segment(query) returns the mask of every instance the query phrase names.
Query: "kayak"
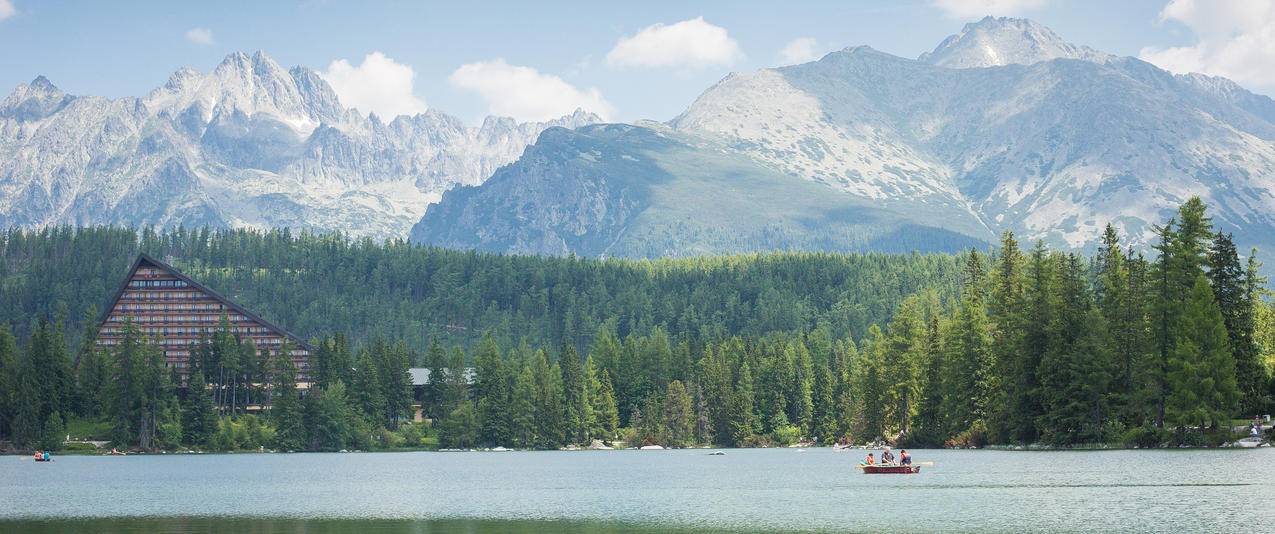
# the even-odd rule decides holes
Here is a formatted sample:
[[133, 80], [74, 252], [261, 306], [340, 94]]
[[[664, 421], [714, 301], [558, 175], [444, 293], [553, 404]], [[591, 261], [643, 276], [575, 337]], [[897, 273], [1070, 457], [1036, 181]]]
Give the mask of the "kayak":
[[920, 472], [920, 466], [888, 465], [859, 465], [865, 474], [914, 474]]

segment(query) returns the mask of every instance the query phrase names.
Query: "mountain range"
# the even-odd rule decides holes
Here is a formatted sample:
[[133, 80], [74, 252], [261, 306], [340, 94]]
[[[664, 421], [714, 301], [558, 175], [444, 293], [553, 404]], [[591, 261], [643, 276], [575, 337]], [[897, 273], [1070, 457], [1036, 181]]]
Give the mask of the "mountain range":
[[1044, 26], [1022, 19], [987, 17], [964, 28], [915, 60], [859, 46], [833, 52], [814, 62], [728, 75], [669, 121], [610, 125], [583, 111], [543, 124], [491, 117], [475, 128], [437, 110], [385, 120], [345, 109], [320, 75], [301, 66], [285, 70], [263, 53], [230, 55], [209, 74], [183, 68], [146, 97], [114, 99], [68, 96], [41, 77], [16, 89], [0, 106], [0, 225], [90, 224], [289, 227], [501, 252], [636, 257], [680, 256], [766, 250], [857, 251], [950, 251], [991, 242], [1004, 229], [1066, 249], [1086, 248], [1112, 223], [1136, 246], [1152, 242], [1154, 230], [1185, 199], [1198, 195], [1210, 204], [1216, 224], [1243, 244], [1275, 250], [1275, 102], [1223, 78], [1170, 73], [1135, 58], [1120, 57], [1068, 42]]
[[113, 99], [68, 95], [42, 76], [18, 88], [0, 104], [0, 226], [45, 226], [55, 224], [102, 224], [176, 226], [286, 227], [380, 238], [401, 238], [443, 191], [459, 184], [479, 184], [501, 165], [511, 162], [548, 126], [574, 127], [600, 120], [584, 111], [545, 123], [519, 123], [510, 118], [489, 117], [476, 128], [438, 110], [384, 121], [374, 115], [364, 116], [341, 105], [333, 89], [315, 72], [304, 67], [284, 68], [260, 51], [253, 55], [233, 53], [208, 74], [184, 67], [145, 97]]
[[[668, 123], [639, 123], [623, 133], [625, 139], [665, 139], [663, 144], [610, 142], [600, 150], [597, 126], [570, 133], [550, 129], [517, 161], [480, 186], [453, 189], [414, 228], [412, 240], [440, 245], [526, 253], [655, 256], [789, 248], [812, 250], [873, 250], [911, 247], [923, 250], [948, 250], [992, 240], [1003, 230], [1065, 249], [1087, 248], [1110, 222], [1135, 246], [1154, 240], [1154, 225], [1166, 221], [1183, 201], [1198, 195], [1209, 204], [1218, 227], [1236, 234], [1237, 243], [1275, 249], [1275, 101], [1221, 78], [1171, 74], [1139, 59], [1115, 56], [1065, 42], [1049, 29], [1025, 19], [987, 18], [969, 25], [914, 61], [861, 46], [833, 52], [812, 63], [728, 75]], [[698, 176], [717, 181], [695, 194], [680, 187]]]

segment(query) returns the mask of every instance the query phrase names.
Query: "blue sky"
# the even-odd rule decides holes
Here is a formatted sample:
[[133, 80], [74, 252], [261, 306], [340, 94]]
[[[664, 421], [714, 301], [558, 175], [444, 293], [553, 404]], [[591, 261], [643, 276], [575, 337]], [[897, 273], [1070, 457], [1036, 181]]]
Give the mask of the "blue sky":
[[1270, 93], [1275, 81], [1264, 78], [1275, 53], [1259, 41], [1275, 42], [1275, 8], [1261, 0], [1161, 0], [991, 0], [695, 2], [346, 2], [315, 0], [296, 2], [76, 2], [60, 0], [0, 0], [0, 93], [43, 73], [66, 92], [115, 97], [141, 95], [161, 84], [180, 66], [209, 71], [230, 52], [263, 50], [285, 66], [303, 65], [332, 76], [344, 101], [353, 100], [359, 108], [416, 111], [428, 105], [474, 122], [492, 111], [533, 119], [582, 102], [617, 120], [668, 119], [683, 110], [699, 93], [728, 73], [784, 64], [783, 49], [800, 56], [864, 44], [897, 55], [914, 58], [983, 13], [1025, 16], [1047, 25], [1070, 41], [1121, 55], [1142, 56], [1173, 70], [1198, 70], [1234, 77], [1252, 89]]

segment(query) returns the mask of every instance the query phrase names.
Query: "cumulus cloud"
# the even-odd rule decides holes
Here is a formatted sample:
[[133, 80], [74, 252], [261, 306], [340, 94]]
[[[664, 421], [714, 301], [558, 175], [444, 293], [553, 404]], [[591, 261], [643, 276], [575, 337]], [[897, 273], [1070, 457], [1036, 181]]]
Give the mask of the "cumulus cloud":
[[214, 44], [213, 32], [209, 29], [205, 28], [193, 28], [185, 32], [185, 37], [189, 42], [201, 45], [210, 45]]
[[1045, 4], [1047, 0], [932, 0], [932, 5], [943, 11], [949, 17], [955, 19], [968, 19], [979, 18], [990, 15], [999, 16], [1017, 16], [1041, 7]]
[[0, 0], [0, 20], [6, 19], [16, 14], [16, 9], [11, 0]]
[[737, 41], [730, 37], [726, 29], [706, 22], [702, 16], [668, 25], [658, 23], [641, 30], [633, 36], [621, 38], [607, 56], [607, 63], [616, 67], [636, 66], [641, 67], [698, 67], [732, 64], [744, 56]]
[[581, 109], [595, 113], [607, 119], [614, 110], [595, 87], [583, 91], [556, 76], [539, 72], [534, 68], [508, 64], [504, 59], [476, 62], [463, 65], [451, 74], [448, 81], [456, 87], [477, 92], [487, 103], [490, 114], [512, 117], [521, 121], [544, 121], [560, 117]]
[[410, 66], [398, 63], [380, 52], [374, 52], [365, 56], [361, 65], [354, 66], [342, 58], [331, 62], [325, 72], [320, 73], [334, 90], [343, 106], [356, 109], [363, 113], [374, 113], [380, 117], [388, 119], [401, 115], [412, 115], [425, 111], [427, 107], [425, 101], [414, 94], [414, 70]]
[[791, 40], [780, 52], [780, 56], [784, 64], [797, 64], [811, 61], [818, 59], [817, 44], [816, 39], [809, 37], [802, 37]]
[[1177, 21], [1191, 29], [1197, 40], [1194, 45], [1165, 48], [1146, 47], [1140, 51], [1140, 58], [1170, 71], [1179, 73], [1196, 72], [1226, 77], [1245, 85], [1269, 88], [1275, 87], [1275, 9], [1275, 4], [1265, 0], [1172, 0], [1160, 13], [1161, 21]]

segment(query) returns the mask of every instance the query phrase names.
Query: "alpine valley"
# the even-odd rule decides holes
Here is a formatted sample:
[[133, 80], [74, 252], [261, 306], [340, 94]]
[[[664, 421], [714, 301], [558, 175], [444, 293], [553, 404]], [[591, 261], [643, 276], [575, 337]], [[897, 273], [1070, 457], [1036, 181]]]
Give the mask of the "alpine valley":
[[1193, 195], [1206, 201], [1220, 230], [1234, 232], [1238, 244], [1275, 250], [1275, 102], [1221, 78], [1172, 74], [1145, 62], [1068, 43], [1049, 29], [1027, 20], [989, 17], [971, 24], [914, 60], [860, 46], [832, 52], [816, 62], [728, 75], [670, 121], [606, 124], [584, 111], [545, 124], [490, 117], [476, 128], [435, 110], [385, 121], [344, 108], [317, 73], [301, 67], [285, 70], [263, 54], [231, 56], [209, 74], [184, 69], [144, 98], [111, 99], [65, 95], [42, 77], [19, 88], [0, 105], [0, 225], [91, 224], [288, 227], [500, 252], [592, 256], [657, 257], [776, 250], [845, 251], [949, 251], [990, 242], [1002, 230], [1067, 249], [1084, 249], [1109, 221], [1138, 247], [1152, 243], [1157, 223]]

